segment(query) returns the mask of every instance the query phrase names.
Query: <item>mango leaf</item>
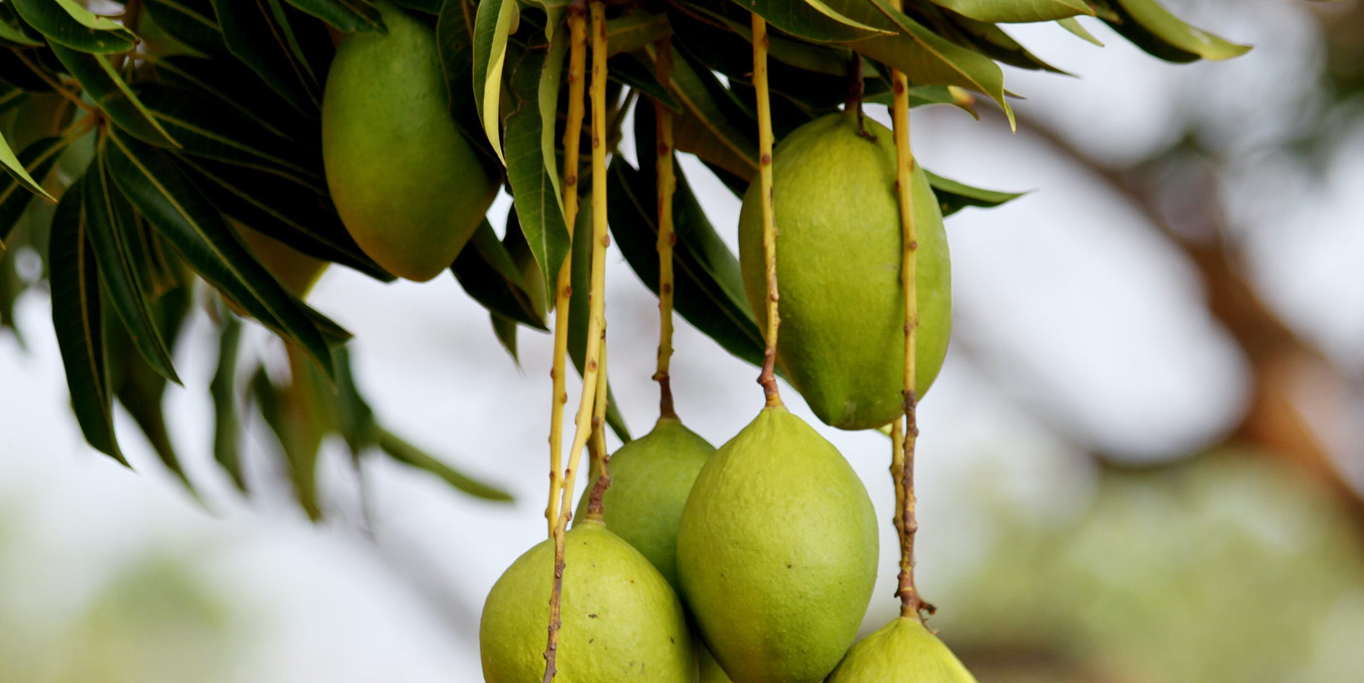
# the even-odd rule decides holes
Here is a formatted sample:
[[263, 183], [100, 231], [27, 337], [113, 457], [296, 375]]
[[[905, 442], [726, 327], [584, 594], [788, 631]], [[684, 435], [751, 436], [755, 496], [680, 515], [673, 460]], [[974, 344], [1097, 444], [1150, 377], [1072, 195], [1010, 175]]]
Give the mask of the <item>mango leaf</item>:
[[653, 45], [659, 40], [672, 34], [667, 14], [640, 14], [626, 15], [606, 20], [608, 57], [637, 51]]
[[252, 169], [283, 178], [325, 194], [327, 189], [321, 168], [320, 154], [314, 157], [299, 146], [229, 109], [217, 106], [210, 100], [190, 91], [166, 84], [148, 82], [136, 84], [134, 92], [160, 126], [180, 142], [183, 153]]
[[342, 32], [375, 32], [386, 33], [387, 29], [382, 20], [379, 10], [363, 0], [286, 0], [289, 4], [304, 12], [321, 19]]
[[547, 331], [543, 310], [538, 310], [527, 288], [519, 268], [502, 242], [485, 219], [451, 268], [458, 281], [469, 295], [490, 311], [534, 328]]
[[794, 36], [815, 42], [833, 42], [854, 41], [877, 35], [885, 35], [892, 32], [882, 26], [870, 25], [849, 16], [836, 5], [818, 0], [807, 0], [800, 2], [785, 0], [735, 0], [739, 6], [761, 16], [770, 24]]
[[1251, 50], [1250, 46], [1237, 44], [1187, 24], [1154, 0], [1112, 0], [1106, 3], [1117, 15], [1121, 21], [1106, 20], [1112, 28], [1141, 49], [1163, 60], [1174, 62], [1190, 62], [1199, 59], [1222, 60], [1242, 55]]
[[519, 4], [514, 0], [484, 0], [478, 4], [473, 43], [473, 91], [475, 103], [487, 138], [501, 162], [506, 166], [506, 160], [499, 139], [499, 112], [503, 70], [506, 60], [509, 36], [516, 31], [519, 20]]
[[29, 50], [19, 51], [7, 49], [0, 49], [0, 79], [7, 85], [29, 92], [52, 92], [52, 84], [58, 81], [57, 77], [41, 63], [34, 59], [39, 50]]
[[480, 499], [501, 502], [510, 502], [515, 499], [504, 490], [483, 482], [464, 474], [392, 433], [381, 429], [378, 438], [378, 445], [382, 451], [395, 461], [434, 474], [456, 489]]
[[134, 244], [143, 244], [136, 236], [136, 227], [131, 206], [114, 185], [106, 166], [105, 151], [101, 145], [99, 155], [86, 174], [83, 188], [89, 240], [110, 307], [118, 314], [133, 348], [140, 352], [153, 370], [169, 380], [179, 384], [168, 349], [159, 332], [152, 310], [152, 284], [147, 276], [149, 255], [135, 248]]
[[438, 14], [442, 8], [443, 0], [393, 0], [393, 3], [405, 8], [434, 15]]
[[316, 464], [321, 443], [325, 433], [318, 421], [319, 416], [306, 403], [309, 379], [306, 373], [309, 366], [305, 366], [290, 386], [276, 387], [261, 367], [252, 376], [250, 384], [251, 393], [267, 425], [276, 436], [283, 452], [297, 502], [311, 520], [316, 521], [323, 517], [316, 484]]
[[448, 0], [443, 7], [437, 21], [436, 34], [443, 70], [445, 75], [452, 117], [466, 139], [493, 162], [501, 166], [497, 156], [483, 131], [478, 107], [475, 99], [470, 97], [474, 90], [474, 75], [473, 28], [476, 6], [469, 0]]
[[652, 62], [633, 54], [624, 54], [608, 59], [608, 79], [626, 85], [656, 101], [660, 101], [675, 112], [681, 112], [681, 106], [668, 90], [659, 82], [651, 66], [646, 66]]
[[280, 137], [303, 145], [316, 135], [316, 123], [308, 121], [289, 106], [285, 100], [270, 90], [256, 74], [234, 59], [205, 59], [183, 55], [158, 58], [151, 62], [152, 69], [162, 82], [195, 92], [211, 101], [213, 106], [228, 109]]
[[[510, 105], [512, 109], [506, 123], [506, 150], [507, 176], [512, 188], [516, 210], [521, 229], [541, 271], [544, 283], [557, 283], [558, 272], [570, 250], [570, 238], [562, 207], [562, 201], [557, 182], [556, 158], [553, 154], [554, 118], [542, 119], [544, 104], [558, 102], [558, 73], [562, 70], [566, 39], [562, 35], [556, 37], [556, 48], [551, 50], [526, 50], [514, 44], [511, 50]], [[543, 93], [541, 83], [548, 83]]]
[[695, 66], [686, 54], [674, 48], [674, 62], [671, 74], [672, 93], [682, 106], [684, 112], [675, 117], [674, 124], [675, 143], [678, 149], [695, 154], [704, 160], [712, 162], [745, 179], [751, 178], [757, 171], [757, 143], [749, 134], [756, 127], [751, 118], [707, 68]]
[[273, 11], [270, 0], [212, 0], [228, 50], [251, 69], [273, 90], [299, 112], [310, 117], [316, 117], [321, 102], [322, 84], [310, 65], [298, 55], [291, 43], [288, 27], [281, 24]]
[[[580, 376], [583, 372], [589, 323], [589, 311], [590, 273], [592, 249], [592, 206], [586, 202], [579, 210], [573, 238], [569, 309], [568, 354]], [[608, 380], [608, 404], [606, 418], [608, 425], [624, 443], [631, 440], [628, 429], [619, 410]]]
[[516, 321], [504, 317], [494, 312], [490, 312], [490, 321], [495, 335], [503, 347], [520, 369], [520, 365], [517, 338], [517, 331], [518, 325]]
[[[111, 384], [115, 396], [133, 418], [163, 464], [176, 476], [195, 500], [202, 501], [183, 468], [167, 430], [164, 411], [164, 395], [167, 384], [166, 378], [150, 367], [136, 351], [126, 329], [111, 318], [106, 318], [106, 338], [111, 365]], [[173, 342], [179, 334], [187, 315], [192, 298], [188, 288], [178, 288], [160, 299], [155, 306], [156, 328]]]
[[181, 157], [180, 161], [190, 180], [221, 213], [309, 255], [347, 266], [381, 281], [391, 281], [395, 278], [371, 260], [355, 243], [327, 199], [308, 188], [259, 173], [224, 164]]
[[[732, 354], [756, 365], [762, 363], [765, 345], [744, 291], [738, 260], [711, 225], [687, 183], [680, 166], [675, 166], [676, 187], [673, 200], [673, 217], [678, 239], [674, 251], [674, 304], [677, 312]], [[656, 156], [647, 152], [654, 144], [652, 115], [642, 109], [636, 114], [649, 120], [637, 122], [637, 141], [641, 167], [638, 171], [622, 158], [615, 158], [608, 173], [608, 191], [614, 199], [610, 206], [610, 223], [614, 240], [631, 267], [649, 289], [657, 295], [659, 284], [657, 204]]]
[[126, 52], [132, 49], [139, 40], [134, 33], [111, 19], [93, 14], [76, 0], [9, 0], [11, 4], [23, 20], [53, 42], [81, 52], [106, 54]]
[[286, 291], [236, 238], [211, 205], [169, 160], [157, 150], [110, 130], [107, 150], [110, 171], [120, 187], [135, 207], [202, 277], [263, 323], [303, 347], [324, 370], [331, 374], [330, 351], [315, 319], [321, 317]]
[[375, 421], [373, 411], [360, 393], [351, 366], [349, 353], [346, 347], [335, 349], [333, 354], [337, 372], [335, 403], [335, 422], [337, 429], [346, 442], [353, 456], [358, 456], [366, 449], [377, 444], [379, 428]]
[[74, 411], [86, 441], [92, 446], [128, 466], [119, 448], [114, 433], [111, 398], [103, 333], [103, 319], [101, 311], [101, 295], [96, 264], [87, 239], [87, 217], [83, 208], [81, 180], [77, 180], [63, 195], [53, 219], [49, 248], [50, 283], [53, 324], [61, 354]]
[[969, 44], [982, 53], [1002, 63], [1030, 70], [1041, 70], [1066, 75], [1072, 75], [1044, 61], [1032, 53], [998, 26], [957, 15], [950, 20], [968, 37]]
[[1104, 47], [1104, 43], [1089, 32], [1075, 17], [1056, 20], [1058, 25], [1074, 35], [1090, 43], [1099, 47]]
[[945, 217], [967, 207], [991, 208], [996, 207], [1025, 195], [1028, 192], [1007, 192], [987, 190], [970, 186], [941, 176], [924, 169], [927, 177], [939, 201], [943, 216]]
[[202, 54], [217, 56], [228, 54], [221, 27], [218, 22], [217, 16], [210, 0], [144, 0], [145, 10], [159, 26], [175, 39]]
[[[66, 149], [68, 141], [60, 137], [46, 137], [29, 144], [18, 156], [16, 162], [39, 187], [45, 181], [61, 154]], [[0, 185], [0, 249], [4, 248], [5, 241], [17, 222], [29, 205], [34, 195], [25, 188], [14, 174], [10, 174]]]
[[59, 45], [53, 45], [52, 50], [71, 75], [79, 82], [85, 92], [108, 117], [121, 128], [140, 140], [161, 146], [176, 147], [180, 144], [163, 128], [104, 57], [71, 50]]
[[[0, 135], [0, 160], [11, 179], [17, 182], [29, 191], [50, 200], [54, 199], [41, 185], [41, 182], [34, 178], [25, 164], [16, 156], [3, 135]], [[0, 239], [4, 236], [0, 230]]]
[[214, 408], [214, 434], [213, 451], [215, 461], [227, 472], [240, 491], [247, 492], [247, 486], [241, 462], [240, 420], [236, 399], [236, 372], [242, 326], [240, 320], [229, 312], [223, 311], [224, 321], [219, 329], [218, 358], [214, 374], [210, 384], [210, 391]]
[[27, 93], [23, 90], [4, 83], [0, 82], [0, 117], [14, 109], [22, 106], [27, 100]]
[[9, 4], [0, 4], [0, 40], [16, 46], [23, 46], [36, 47], [46, 45], [43, 35], [35, 30], [17, 16]]
[[1094, 11], [1082, 0], [931, 0], [935, 4], [977, 21], [991, 23], [1023, 23], [1038, 22], [1062, 19], [1082, 15], [1094, 16]]

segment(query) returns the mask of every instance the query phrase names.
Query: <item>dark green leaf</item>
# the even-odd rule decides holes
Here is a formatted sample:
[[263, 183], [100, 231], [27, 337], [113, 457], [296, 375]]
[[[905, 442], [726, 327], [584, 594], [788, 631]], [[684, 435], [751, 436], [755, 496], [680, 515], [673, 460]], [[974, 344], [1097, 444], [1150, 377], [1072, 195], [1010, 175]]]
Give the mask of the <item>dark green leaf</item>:
[[41, 181], [34, 178], [26, 167], [24, 162], [17, 157], [4, 137], [0, 134], [0, 162], [11, 179], [20, 184], [30, 192], [51, 200], [54, 198], [41, 186]]
[[441, 11], [443, 0], [393, 0], [394, 3], [405, 8], [434, 15]]
[[659, 40], [672, 34], [667, 14], [653, 14], [640, 13], [629, 15], [624, 15], [606, 21], [608, 54], [610, 56], [633, 52], [651, 46]]
[[105, 54], [127, 52], [135, 46], [138, 39], [134, 33], [111, 19], [93, 14], [76, 0], [9, 0], [24, 21], [54, 42], [81, 52]]
[[335, 408], [336, 427], [346, 441], [353, 456], [359, 456], [364, 450], [377, 443], [379, 430], [371, 408], [360, 393], [354, 377], [347, 348], [342, 346], [334, 351], [334, 362], [337, 368]]
[[[554, 120], [542, 118], [545, 102], [557, 102], [558, 74], [562, 70], [565, 36], [557, 36], [554, 50], [523, 50], [518, 44], [511, 49], [510, 114], [507, 119], [506, 147], [507, 175], [513, 191], [519, 223], [542, 274], [544, 283], [557, 283], [558, 272], [571, 246], [557, 182], [556, 159], [553, 155]], [[553, 87], [542, 88], [547, 83]]]
[[1251, 47], [1230, 42], [1225, 39], [1187, 24], [1154, 0], [1099, 0], [1099, 4], [1105, 5], [1115, 13], [1119, 20], [1104, 19], [1113, 29], [1142, 50], [1163, 60], [1180, 63], [1195, 61], [1200, 58], [1222, 60], [1245, 54]]
[[378, 9], [363, 0], [287, 0], [287, 2], [300, 10], [323, 20], [340, 31], [347, 32], [387, 32]]
[[345, 265], [382, 281], [391, 281], [395, 279], [364, 254], [344, 227], [328, 199], [308, 188], [256, 172], [214, 162], [182, 158], [181, 163], [191, 181], [219, 211], [245, 225], [311, 256]]
[[179, 384], [168, 349], [159, 332], [152, 310], [152, 286], [149, 275], [150, 252], [136, 249], [134, 245], [145, 245], [136, 234], [137, 229], [132, 208], [110, 179], [102, 148], [100, 154], [87, 173], [83, 187], [88, 236], [110, 306], [118, 315], [133, 347], [140, 352], [152, 369], [167, 379]]
[[310, 64], [300, 58], [291, 44], [289, 26], [282, 25], [273, 11], [270, 0], [212, 0], [228, 50], [249, 67], [272, 89], [304, 116], [315, 117], [321, 104], [322, 82]]
[[137, 209], [201, 276], [263, 323], [300, 345], [330, 374], [330, 351], [308, 308], [285, 290], [235, 237], [211, 205], [161, 152], [111, 131], [108, 144], [109, 167], [118, 184]]
[[211, 100], [214, 106], [227, 108], [276, 135], [302, 145], [315, 138], [320, 142], [315, 123], [302, 117], [277, 95], [253, 72], [233, 59], [205, 59], [182, 55], [156, 59], [151, 66], [161, 81], [194, 91]]
[[412, 467], [426, 471], [439, 477], [458, 490], [480, 499], [503, 502], [510, 502], [514, 500], [510, 494], [501, 489], [477, 480], [462, 473], [393, 434], [387, 431], [380, 431], [378, 443], [381, 449], [394, 460]]
[[451, 266], [455, 276], [467, 293], [489, 311], [540, 330], [547, 330], [544, 317], [546, 311], [537, 309], [519, 268], [504, 245], [497, 237], [489, 223], [485, 220]]
[[944, 217], [968, 207], [992, 208], [1022, 196], [1027, 192], [1015, 193], [987, 190], [970, 186], [935, 174], [925, 169], [925, 173], [939, 201]]
[[[589, 306], [588, 295], [591, 289], [589, 282], [591, 261], [592, 223], [592, 210], [590, 204], [585, 204], [579, 211], [573, 241], [571, 277], [571, 292], [569, 309], [568, 354], [580, 376], [584, 368], [589, 321]], [[617, 407], [613, 392], [608, 384], [607, 423], [622, 441], [627, 442], [631, 440], [626, 424]]]
[[[68, 140], [60, 137], [46, 137], [31, 143], [18, 155], [17, 162], [32, 179], [40, 185], [44, 182], [61, 154], [66, 148]], [[0, 185], [0, 249], [3, 249], [11, 231], [35, 196], [24, 188], [14, 174], [9, 174]]]
[[240, 423], [236, 395], [236, 372], [242, 326], [240, 321], [229, 312], [224, 311], [225, 320], [219, 330], [219, 353], [214, 375], [210, 384], [210, 392], [214, 406], [214, 434], [213, 451], [215, 460], [229, 475], [241, 492], [247, 491], [241, 458]]
[[476, 11], [476, 5], [469, 0], [448, 0], [443, 6], [436, 26], [437, 40], [447, 87], [451, 115], [464, 137], [485, 157], [484, 162], [491, 175], [502, 174], [502, 164], [483, 130], [478, 109], [473, 95], [473, 24]]
[[112, 405], [103, 335], [100, 289], [95, 261], [87, 240], [87, 221], [82, 200], [82, 192], [79, 179], [66, 192], [59, 203], [53, 220], [49, 256], [53, 324], [61, 353], [73, 408], [87, 443], [127, 465], [115, 438], [112, 414]]
[[12, 87], [29, 92], [52, 92], [52, 83], [56, 83], [56, 76], [30, 57], [35, 51], [19, 51], [7, 49], [0, 49], [0, 80]]
[[184, 153], [253, 169], [293, 181], [321, 193], [327, 192], [319, 154], [315, 157], [299, 146], [231, 110], [217, 106], [209, 99], [176, 86], [148, 82], [135, 85], [134, 92], [161, 127], [180, 143]]
[[83, 53], [53, 44], [52, 50], [68, 71], [82, 86], [86, 93], [105, 114], [121, 128], [140, 140], [161, 146], [174, 147], [179, 145], [151, 114], [103, 56]]
[[210, 0], [144, 0], [145, 10], [161, 28], [174, 38], [189, 47], [203, 54], [215, 56], [226, 55], [227, 51], [222, 31]]
[[[316, 521], [323, 517], [316, 485], [316, 465], [323, 434], [316, 416], [303, 401], [307, 375], [301, 372], [289, 387], [276, 387], [262, 367], [253, 374], [250, 385], [251, 392], [266, 423], [276, 435], [285, 457], [297, 501], [311, 520]], [[305, 372], [308, 366], [298, 368]]]
[[512, 358], [519, 368], [520, 366], [517, 338], [518, 323], [493, 312], [490, 315], [490, 321], [496, 336], [499, 342]]
[[0, 4], [0, 40], [15, 46], [21, 46], [36, 47], [46, 45], [43, 35], [35, 30], [15, 14], [11, 6], [7, 4]]
[[681, 106], [677, 101], [657, 79], [651, 67], [651, 62], [646, 62], [632, 54], [622, 54], [608, 60], [608, 75], [610, 79], [628, 86], [664, 104], [676, 112], [682, 112]]
[[849, 16], [831, 3], [814, 0], [799, 2], [788, 0], [750, 0], [737, 3], [745, 9], [758, 14], [774, 26], [795, 36], [816, 42], [831, 42], [852, 41], [890, 33], [890, 29], [861, 21]]
[[[106, 317], [106, 335], [111, 363], [111, 381], [115, 396], [133, 418], [162, 462], [181, 482], [196, 500], [200, 500], [194, 486], [184, 471], [166, 427], [163, 403], [167, 380], [145, 362], [134, 348], [125, 328], [114, 318]], [[179, 288], [162, 297], [155, 305], [158, 331], [173, 341], [178, 335], [188, 313], [191, 297], [188, 288]]]
[[747, 180], [757, 171], [757, 144], [751, 133], [756, 130], [756, 123], [708, 69], [693, 64], [688, 56], [674, 48], [674, 63], [671, 75], [673, 93], [685, 112], [674, 118], [675, 143], [678, 149], [695, 154], [699, 157]]
[[0, 117], [12, 110], [23, 105], [27, 98], [27, 93], [23, 90], [4, 83], [0, 81]]
[[953, 16], [950, 21], [964, 34], [967, 44], [982, 53], [1002, 63], [1029, 70], [1041, 70], [1066, 75], [1072, 75], [1044, 61], [1029, 51], [1001, 28], [995, 25], [960, 16]]

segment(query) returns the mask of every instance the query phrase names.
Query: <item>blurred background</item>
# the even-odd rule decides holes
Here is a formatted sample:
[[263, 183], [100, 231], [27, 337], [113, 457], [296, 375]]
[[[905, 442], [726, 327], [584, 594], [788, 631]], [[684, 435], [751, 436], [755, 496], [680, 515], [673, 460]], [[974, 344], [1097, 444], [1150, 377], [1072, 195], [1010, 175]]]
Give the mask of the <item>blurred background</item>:
[[[984, 683], [1357, 683], [1364, 678], [1364, 94], [1364, 4], [1185, 0], [1168, 4], [1182, 18], [1256, 49], [1233, 61], [1174, 66], [1151, 59], [1095, 22], [1081, 19], [1108, 47], [1089, 46], [1049, 24], [1011, 29], [1035, 54], [1080, 78], [1009, 70], [1009, 88], [1020, 94], [1018, 134], [983, 103], [980, 122], [951, 107], [915, 112], [915, 151], [927, 167], [974, 185], [1034, 192], [995, 211], [966, 210], [947, 220], [954, 264], [955, 330], [947, 367], [919, 411], [920, 587], [940, 611], [930, 622]], [[246, 474], [256, 493], [244, 500], [211, 461], [213, 410], [206, 390], [215, 365], [216, 339], [205, 320], [191, 321], [178, 363], [187, 388], [167, 389], [168, 430], [204, 500], [197, 501], [162, 467], [125, 412], [116, 416], [135, 474], [85, 446], [71, 412], [45, 291], [29, 288], [0, 327], [0, 682], [417, 682], [478, 680], [477, 628], [483, 597], [504, 568], [544, 535], [550, 337], [523, 332], [519, 368], [498, 344], [483, 310], [447, 275], [427, 285], [384, 285], [337, 267], [325, 274], [309, 301], [352, 331], [356, 378], [382, 421], [453, 466], [514, 492], [515, 504], [476, 501], [429, 475], [374, 458], [354, 467], [342, 443], [327, 443], [319, 466], [325, 521], [312, 524], [291, 500], [276, 439], [258, 419], [251, 425]], [[745, 425], [762, 405], [755, 372], [679, 319], [673, 375], [678, 411], [689, 426], [718, 446]], [[618, 406], [636, 435], [655, 419], [656, 301], [614, 250], [608, 271], [611, 371]], [[889, 443], [883, 435], [824, 429], [789, 390], [792, 409], [820, 427], [862, 474], [883, 519], [882, 570], [865, 628], [876, 628], [897, 612]], [[739, 202], [698, 163], [683, 163], [712, 220], [733, 246]], [[246, 334], [252, 352], [284, 368], [280, 342], [256, 327]], [[37, 279], [35, 253], [6, 253], [12, 277]]]

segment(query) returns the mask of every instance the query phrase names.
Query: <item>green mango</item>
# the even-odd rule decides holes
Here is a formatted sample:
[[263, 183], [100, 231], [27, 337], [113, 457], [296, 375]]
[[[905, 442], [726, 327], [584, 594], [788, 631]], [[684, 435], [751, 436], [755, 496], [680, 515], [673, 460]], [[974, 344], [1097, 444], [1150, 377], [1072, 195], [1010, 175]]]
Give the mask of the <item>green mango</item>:
[[228, 221], [242, 242], [271, 274], [292, 293], [304, 298], [330, 264], [326, 261], [303, 253], [286, 244], [253, 229], [229, 217]]
[[[867, 118], [865, 128], [876, 141], [859, 136], [856, 116], [838, 112], [813, 121], [790, 133], [775, 149], [772, 168], [777, 242], [777, 268], [780, 309], [778, 360], [787, 377], [823, 423], [847, 430], [882, 427], [902, 414], [904, 359], [904, 308], [901, 282], [902, 234], [896, 188], [896, 153], [891, 131]], [[916, 340], [916, 394], [921, 398], [937, 376], [946, 353], [951, 325], [950, 261], [940, 208], [923, 171], [914, 169], [912, 193], [918, 245], [916, 287], [920, 323]], [[766, 328], [766, 281], [759, 185], [753, 182], [744, 197], [739, 224], [740, 259], [746, 293], [761, 326]]]
[[697, 647], [700, 669], [699, 683], [732, 683], [731, 679], [727, 675], [707, 649], [703, 646], [698, 645]]
[[678, 537], [677, 563], [682, 592], [705, 644], [735, 683], [813, 683], [823, 680], [853, 643], [873, 591], [878, 561], [878, 532], [873, 505], [860, 479], [834, 446], [783, 407], [763, 409], [758, 417], [712, 456], [701, 471], [686, 502]]
[[498, 180], [488, 172], [474, 147], [463, 137], [449, 113], [447, 89], [433, 29], [386, 2], [379, 4], [388, 32], [351, 33], [340, 44], [327, 76], [321, 118], [323, 159], [328, 186], [342, 222], [363, 251], [384, 268], [399, 277], [426, 282], [448, 268], [478, 226], [498, 191]]
[[[625, 444], [610, 458], [611, 485], [603, 496], [603, 519], [609, 529], [640, 551], [674, 588], [678, 587], [676, 565], [676, 540], [683, 509], [695, 479], [715, 448], [685, 426], [675, 417], [662, 417], [647, 435]], [[574, 519], [586, 520], [591, 483], [580, 499]], [[587, 481], [596, 482], [597, 474], [594, 466]]]
[[[674, 591], [648, 560], [598, 521], [590, 520], [577, 525], [566, 534], [556, 681], [567, 683], [614, 683], [620, 681], [644, 683], [693, 683], [697, 675], [696, 656], [681, 602]], [[480, 628], [480, 652], [485, 683], [540, 683], [544, 671], [549, 607], [554, 571], [554, 541], [546, 539], [518, 558], [495, 583], [485, 603]]]
[[951, 651], [917, 619], [910, 617], [898, 617], [889, 624], [860, 641], [850, 649], [838, 667], [828, 679], [826, 683], [977, 683], [975, 679]]

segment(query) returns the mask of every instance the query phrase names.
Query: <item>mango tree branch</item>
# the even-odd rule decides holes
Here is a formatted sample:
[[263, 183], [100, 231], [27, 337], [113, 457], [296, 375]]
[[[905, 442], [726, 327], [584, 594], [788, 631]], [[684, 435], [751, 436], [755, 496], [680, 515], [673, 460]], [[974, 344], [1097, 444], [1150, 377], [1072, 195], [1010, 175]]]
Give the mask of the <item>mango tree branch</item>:
[[780, 322], [778, 301], [777, 264], [777, 231], [775, 223], [772, 172], [772, 159], [774, 136], [772, 127], [767, 64], [768, 42], [766, 21], [755, 13], [751, 16], [753, 53], [753, 83], [756, 93], [759, 130], [759, 176], [763, 226], [763, 246], [766, 266], [767, 302], [766, 345], [762, 370], [758, 381], [763, 387], [767, 408], [783, 406], [775, 376], [775, 363]]
[[[672, 110], [655, 99], [657, 151], [656, 173], [657, 179], [657, 211], [658, 231], [660, 338], [657, 355], [657, 370], [654, 376], [660, 387], [660, 417], [676, 417], [670, 382], [670, 359], [672, 354], [674, 282], [673, 263], [673, 248], [677, 240], [673, 222], [673, 197], [675, 190]], [[658, 82], [666, 87], [671, 81], [672, 58], [671, 37], [664, 37], [656, 43], [656, 73]]]
[[592, 432], [588, 448], [598, 476], [589, 495], [588, 518], [602, 521], [604, 512], [604, 495], [612, 483], [609, 467], [610, 456], [607, 450], [605, 439], [605, 416], [608, 406], [609, 394], [607, 388], [607, 350], [604, 342], [601, 349], [601, 369], [598, 375], [598, 382], [592, 424]]

